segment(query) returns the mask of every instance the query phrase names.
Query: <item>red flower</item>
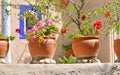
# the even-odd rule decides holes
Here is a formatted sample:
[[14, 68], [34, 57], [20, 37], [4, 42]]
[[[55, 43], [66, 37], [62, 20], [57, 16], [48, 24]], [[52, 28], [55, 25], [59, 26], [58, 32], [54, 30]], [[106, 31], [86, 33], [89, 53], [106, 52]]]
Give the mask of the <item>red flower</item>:
[[85, 20], [86, 19], [86, 15], [82, 15], [81, 20]]
[[95, 24], [94, 22], [94, 27], [97, 29], [101, 29], [102, 27], [102, 21], [98, 20], [96, 20]]
[[14, 30], [18, 33], [20, 33], [20, 29], [18, 29]]
[[106, 19], [107, 18], [111, 15], [110, 12], [111, 11], [107, 11], [105, 15]]
[[63, 34], [67, 32], [67, 29], [65, 27], [61, 29], [61, 33]]

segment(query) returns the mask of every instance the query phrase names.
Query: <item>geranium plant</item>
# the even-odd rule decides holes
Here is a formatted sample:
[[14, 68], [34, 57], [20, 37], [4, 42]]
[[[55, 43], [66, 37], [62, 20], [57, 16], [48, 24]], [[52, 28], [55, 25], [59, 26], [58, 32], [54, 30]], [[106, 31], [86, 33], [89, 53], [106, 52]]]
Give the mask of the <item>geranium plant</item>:
[[45, 24], [41, 21], [38, 21], [33, 27], [33, 28], [28, 30], [27, 33], [27, 39], [33, 41], [33, 42], [37, 39], [40, 44], [44, 39], [45, 36], [54, 36], [55, 33], [58, 33], [58, 27], [55, 26], [52, 22], [52, 20], [48, 20]]
[[[112, 4], [106, 5], [98, 8], [88, 9], [90, 10], [85, 10], [85, 7], [88, 1], [89, 0], [77, 0], [76, 2], [72, 0], [70, 1], [70, 5], [66, 7], [63, 8], [64, 11], [61, 12], [63, 12], [63, 16], [67, 16], [68, 18], [68, 19], [65, 25], [67, 26], [65, 27], [72, 25], [72, 24], [77, 26], [77, 29], [75, 29], [76, 31], [74, 33], [70, 34], [69, 38], [73, 38], [85, 36], [94, 36], [98, 34], [98, 31], [100, 34], [103, 30], [103, 33], [105, 30], [106, 34], [106, 36], [109, 32], [109, 31], [112, 27], [109, 25], [110, 26], [106, 26], [112, 22], [111, 21], [112, 17], [110, 13], [111, 9], [110, 8], [114, 5]], [[106, 18], [104, 21], [103, 21], [99, 19], [97, 19], [101, 16], [102, 16]], [[102, 29], [103, 28], [105, 29]]]

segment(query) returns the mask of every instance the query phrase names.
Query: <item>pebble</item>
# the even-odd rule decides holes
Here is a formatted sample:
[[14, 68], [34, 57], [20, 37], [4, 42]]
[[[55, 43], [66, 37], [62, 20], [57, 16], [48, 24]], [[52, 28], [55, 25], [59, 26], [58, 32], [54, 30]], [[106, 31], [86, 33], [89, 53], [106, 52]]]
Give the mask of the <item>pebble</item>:
[[41, 58], [33, 58], [33, 61], [32, 59], [31, 64], [56, 64], [56, 61], [54, 59], [50, 58], [43, 58], [45, 59]]
[[96, 58], [87, 58], [89, 59], [85, 58], [79, 58], [76, 63], [100, 63], [100, 61]]
[[9, 64], [8, 61], [7, 62], [4, 58], [0, 58], [0, 64]]

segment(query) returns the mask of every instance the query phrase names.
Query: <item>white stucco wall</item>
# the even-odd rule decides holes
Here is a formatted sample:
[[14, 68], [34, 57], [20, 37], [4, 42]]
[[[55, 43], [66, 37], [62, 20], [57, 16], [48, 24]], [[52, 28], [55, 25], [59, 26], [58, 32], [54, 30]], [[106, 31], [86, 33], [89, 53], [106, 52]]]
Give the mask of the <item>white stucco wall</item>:
[[[0, 6], [0, 31], [1, 33], [2, 21], [2, 7]], [[3, 0], [0, 0], [0, 4], [1, 5], [1, 1]]]

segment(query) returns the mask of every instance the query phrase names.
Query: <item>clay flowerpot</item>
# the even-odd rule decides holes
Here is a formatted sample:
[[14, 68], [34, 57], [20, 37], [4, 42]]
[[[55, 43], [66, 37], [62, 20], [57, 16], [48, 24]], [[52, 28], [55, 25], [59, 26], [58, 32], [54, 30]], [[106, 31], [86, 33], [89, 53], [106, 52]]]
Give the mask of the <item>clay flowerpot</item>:
[[0, 58], [2, 58], [6, 57], [6, 56], [8, 52], [9, 46], [9, 41], [8, 43], [9, 40], [5, 38], [0, 38]]
[[38, 57], [43, 58], [53, 58], [56, 48], [55, 38], [53, 37], [44, 37], [44, 40], [42, 44], [38, 44], [37, 42], [32, 42], [30, 40], [28, 46], [29, 44], [29, 50], [32, 57], [34, 58]]
[[114, 50], [118, 58], [120, 58], [120, 39], [116, 39], [115, 41], [114, 39]]
[[78, 58], [79, 58], [86, 57], [84, 58], [96, 57], [99, 51], [99, 45], [100, 47], [99, 42], [99, 37], [98, 36], [94, 36], [92, 37], [86, 37], [76, 38], [72, 39], [72, 46], [74, 55]]
[[61, 0], [61, 6], [67, 6], [69, 4], [69, 0]]
[[65, 51], [65, 55], [68, 59], [71, 55], [74, 56], [73, 51], [72, 49]]

